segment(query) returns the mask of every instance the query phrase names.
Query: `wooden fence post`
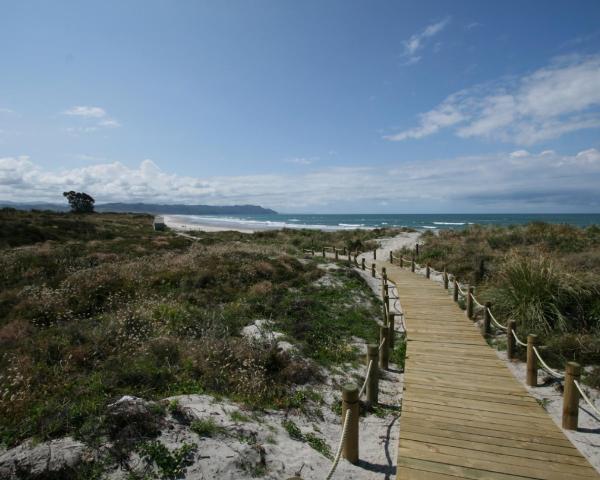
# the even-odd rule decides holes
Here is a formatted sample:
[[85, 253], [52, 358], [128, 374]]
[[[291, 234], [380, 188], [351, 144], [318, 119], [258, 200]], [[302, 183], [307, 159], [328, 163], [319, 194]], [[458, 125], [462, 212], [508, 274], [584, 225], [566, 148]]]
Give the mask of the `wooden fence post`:
[[352, 265], [352, 259], [351, 254], [348, 250], [347, 258], [348, 260], [348, 264], [351, 265]]
[[419, 245], [417, 242], [415, 245], [415, 250], [416, 256], [418, 259], [419, 253]]
[[391, 250], [389, 253], [389, 260], [392, 265], [393, 263], [393, 253]]
[[390, 347], [389, 345], [390, 350], [393, 350], [395, 342], [395, 313], [391, 312], [390, 313], [388, 309], [388, 322], [387, 322], [389, 330], [389, 335]]
[[339, 258], [339, 252], [337, 248], [335, 247], [334, 246], [335, 254], [335, 260], [338, 260]]
[[528, 386], [537, 386], [537, 375], [538, 371], [537, 364], [537, 358], [533, 349], [533, 348], [537, 343], [537, 335], [533, 334], [529, 334], [527, 337], [527, 369], [526, 382]]
[[359, 440], [358, 436], [359, 432], [359, 400], [358, 396], [359, 392], [358, 387], [354, 384], [347, 384], [342, 387], [342, 427], [346, 417], [346, 412], [349, 411], [351, 415], [349, 422], [346, 439], [343, 449], [343, 457], [351, 463], [356, 464], [359, 459]]
[[486, 302], [485, 304], [484, 315], [482, 326], [482, 335], [487, 338], [490, 334], [491, 330], [490, 326], [491, 322], [490, 313], [491, 304], [490, 302]]
[[403, 257], [401, 254], [400, 259], [400, 266], [402, 269], [404, 265], [403, 264]]
[[376, 250], [375, 248], [373, 251], [373, 258], [375, 261], [377, 257]]
[[468, 318], [472, 320], [473, 318], [474, 311], [473, 294], [474, 290], [473, 286], [468, 286], [467, 290], [466, 301], [466, 314]]
[[426, 265], [426, 278], [429, 279], [430, 279], [430, 266], [429, 261]]
[[362, 259], [361, 265], [362, 263], [361, 267], [362, 265], [362, 270], [365, 271], [366, 267], [366, 261], [364, 257]]
[[376, 265], [374, 262], [371, 267], [372, 273], [372, 277], [375, 278], [376, 276]]
[[443, 274], [443, 279], [444, 289], [447, 290], [448, 290], [448, 286], [449, 282], [448, 276], [445, 265], [444, 267]]
[[326, 256], [326, 251], [325, 247], [323, 247], [322, 251], [322, 255], [324, 259]]
[[411, 272], [415, 273], [415, 258], [413, 255], [411, 265]]
[[379, 350], [379, 365], [381, 369], [387, 370], [389, 367], [389, 327], [384, 325], [380, 326], [380, 343], [384, 342], [382, 346]]
[[455, 276], [453, 283], [453, 298], [454, 302], [458, 302], [459, 291], [458, 282], [457, 278]]
[[370, 406], [377, 405], [378, 401], [378, 382], [379, 378], [378, 363], [378, 345], [372, 344], [367, 345], [367, 356], [366, 361], [367, 369], [371, 361], [372, 363], [371, 370], [369, 379], [367, 381], [366, 392], [367, 402]]
[[509, 360], [513, 360], [516, 355], [516, 342], [514, 337], [513, 332], [516, 334], [517, 329], [517, 325], [515, 320], [509, 320], [507, 327], [507, 356]]
[[576, 430], [578, 426], [579, 398], [580, 394], [574, 382], [579, 381], [581, 373], [581, 366], [575, 362], [568, 362], [565, 369], [565, 375], [563, 401], [562, 426], [563, 428], [571, 430]]

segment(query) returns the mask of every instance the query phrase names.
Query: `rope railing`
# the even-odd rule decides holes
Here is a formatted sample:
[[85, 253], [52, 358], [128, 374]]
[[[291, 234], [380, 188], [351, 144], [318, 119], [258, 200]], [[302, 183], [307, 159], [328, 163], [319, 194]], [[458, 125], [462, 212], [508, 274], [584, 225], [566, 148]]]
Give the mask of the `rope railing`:
[[574, 383], [581, 396], [600, 419], [600, 411], [593, 403], [583, 390], [583, 389], [580, 384], [577, 380], [574, 380]]
[[525, 347], [527, 347], [527, 343], [521, 341], [514, 330], [511, 330], [511, 333], [514, 338], [515, 342], [519, 345]]
[[367, 369], [367, 371], [364, 382], [359, 392], [359, 399], [363, 395], [366, 390], [367, 385], [371, 372], [373, 364], [373, 360], [370, 360]]
[[335, 472], [340, 461], [344, 445], [346, 441], [348, 429], [350, 422], [351, 415], [351, 411], [349, 408], [346, 412], [343, 425], [341, 436], [337, 451], [335, 456], [331, 467], [325, 479], [330, 480]]
[[533, 351], [544, 369], [553, 376], [558, 379], [561, 380], [565, 378], [565, 376], [561, 374], [550, 368], [542, 358], [536, 346], [533, 346]]
[[[392, 282], [388, 283], [384, 268], [379, 272], [376, 268], [376, 263], [372, 263], [369, 269], [373, 277], [381, 281], [385, 319], [390, 319], [388, 323], [384, 323], [380, 328], [381, 342], [377, 345], [367, 345], [367, 365], [365, 377], [360, 390], [353, 384], [343, 385], [342, 390], [342, 411], [346, 413], [342, 414], [342, 430], [338, 448], [325, 480], [330, 480], [336, 471], [342, 457], [351, 463], [355, 464], [359, 461], [358, 452], [358, 402], [366, 394], [366, 403], [377, 405], [379, 375], [377, 368], [388, 370], [390, 349], [393, 345], [393, 318], [390, 313], [391, 308], [396, 309], [399, 302], [399, 296], [397, 288]], [[363, 255], [361, 265], [357, 259], [362, 252], [339, 249], [332, 247], [321, 247], [323, 258], [346, 260], [338, 257], [341, 252], [347, 253], [349, 265], [353, 265], [361, 270], [367, 270]], [[312, 253], [313, 249], [304, 249], [304, 253]], [[349, 258], [354, 255], [354, 262]], [[389, 300], [394, 300], [393, 307]]]
[[478, 308], [485, 309], [486, 307], [478, 301], [477, 301], [476, 297], [472, 294], [470, 294], [471, 298], [473, 302]]
[[487, 308], [488, 313], [493, 324], [495, 324], [497, 328], [504, 330], [508, 330], [508, 327], [505, 326], [499, 323], [494, 316], [490, 308]]

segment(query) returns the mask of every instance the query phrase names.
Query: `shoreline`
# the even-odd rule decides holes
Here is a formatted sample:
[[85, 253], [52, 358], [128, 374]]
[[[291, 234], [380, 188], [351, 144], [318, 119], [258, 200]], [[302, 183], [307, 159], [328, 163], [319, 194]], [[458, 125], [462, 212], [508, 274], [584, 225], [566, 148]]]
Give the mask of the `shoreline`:
[[176, 215], [162, 215], [166, 226], [176, 231], [181, 232], [199, 231], [208, 232], [216, 232], [233, 231], [250, 234], [254, 233], [260, 229], [256, 229], [244, 228], [235, 226], [217, 225], [207, 223], [185, 222]]

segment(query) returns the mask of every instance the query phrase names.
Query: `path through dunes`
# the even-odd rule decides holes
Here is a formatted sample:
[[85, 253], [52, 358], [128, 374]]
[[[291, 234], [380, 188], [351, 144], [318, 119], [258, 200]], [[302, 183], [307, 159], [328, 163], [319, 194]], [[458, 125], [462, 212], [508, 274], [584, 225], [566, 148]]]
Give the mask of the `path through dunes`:
[[465, 478], [476, 480], [542, 479], [549, 480], [600, 479], [600, 475], [570, 442], [545, 411], [512, 374], [444, 289], [437, 283], [386, 262], [377, 262], [379, 268], [386, 267], [389, 280], [396, 283], [405, 317], [408, 342], [398, 458], [397, 479], [434, 480]]

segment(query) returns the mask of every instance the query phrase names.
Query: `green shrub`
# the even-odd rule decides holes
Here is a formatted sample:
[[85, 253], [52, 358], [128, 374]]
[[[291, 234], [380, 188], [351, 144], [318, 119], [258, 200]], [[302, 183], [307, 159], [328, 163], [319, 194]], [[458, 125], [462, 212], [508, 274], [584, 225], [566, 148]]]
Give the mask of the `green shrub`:
[[217, 424], [213, 418], [209, 417], [192, 421], [191, 426], [191, 430], [201, 437], [214, 437], [218, 435], [223, 434], [227, 431], [225, 428]]
[[139, 445], [138, 450], [141, 457], [149, 464], [155, 464], [161, 479], [170, 480], [181, 478], [184, 476], [186, 466], [192, 463], [192, 457], [193, 453], [198, 447], [193, 444], [185, 443], [180, 447], [170, 451], [165, 445], [158, 441], [150, 441]]

